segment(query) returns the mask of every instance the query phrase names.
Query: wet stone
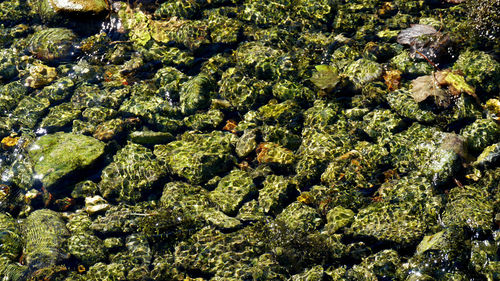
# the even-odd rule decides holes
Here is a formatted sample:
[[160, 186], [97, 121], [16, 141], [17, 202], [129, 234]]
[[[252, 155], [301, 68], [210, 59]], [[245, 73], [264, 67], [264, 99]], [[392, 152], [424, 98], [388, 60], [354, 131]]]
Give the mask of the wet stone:
[[48, 109], [50, 105], [49, 100], [45, 98], [33, 97], [28, 96], [22, 99], [14, 110], [12, 114], [14, 115], [15, 119], [21, 126], [30, 128], [34, 128], [39, 119], [43, 116]]
[[22, 251], [22, 244], [21, 233], [17, 223], [8, 213], [3, 213], [3, 211], [0, 215], [0, 233], [3, 233], [0, 237], [0, 249], [2, 257], [6, 257], [12, 261], [13, 261], [19, 256]]
[[4, 49], [0, 51], [0, 81], [8, 81], [13, 78], [18, 74], [18, 71], [16, 65], [16, 61], [13, 53], [8, 49]]
[[293, 151], [283, 147], [278, 144], [270, 142], [264, 142], [259, 144], [256, 151], [257, 153], [257, 159], [259, 163], [266, 163], [276, 165], [282, 167], [291, 167], [295, 160], [295, 156]]
[[327, 229], [328, 233], [334, 233], [343, 227], [347, 226], [353, 221], [354, 217], [354, 213], [352, 210], [345, 208], [341, 206], [336, 206], [336, 207], [332, 209], [328, 212], [326, 218], [328, 223], [324, 226], [326, 231]]
[[15, 108], [18, 103], [27, 93], [27, 88], [18, 81], [17, 81], [6, 84], [0, 86], [0, 106], [1, 114], [3, 115], [10, 111], [11, 109]]
[[325, 279], [325, 275], [323, 267], [320, 265], [318, 265], [312, 268], [308, 269], [307, 268], [304, 272], [291, 276], [290, 281], [297, 281], [316, 280], [323, 280], [324, 277]]
[[239, 139], [236, 145], [235, 151], [239, 157], [244, 157], [248, 156], [251, 152], [255, 150], [257, 146], [257, 142], [256, 142], [258, 130], [254, 129], [247, 129]]
[[28, 45], [28, 51], [32, 53], [36, 57], [44, 61], [50, 62], [50, 61], [67, 59], [73, 55], [74, 46], [77, 36], [70, 29], [62, 28], [46, 28], [35, 33], [31, 36]]
[[68, 221], [66, 224], [66, 228], [72, 233], [70, 234], [74, 234], [82, 232], [91, 232], [90, 227], [92, 223], [92, 221], [89, 215], [83, 210], [77, 210], [76, 212], [72, 213], [70, 213], [67, 217]]
[[362, 209], [357, 213], [351, 226], [346, 232], [358, 236], [366, 236], [373, 237], [381, 241], [389, 241], [403, 245], [409, 245], [416, 242], [422, 237], [428, 225], [430, 225], [432, 218], [427, 216], [418, 209], [418, 204], [405, 202], [396, 204], [384, 203], [374, 203]]
[[72, 125], [73, 120], [78, 118], [81, 114], [81, 110], [74, 108], [71, 103], [64, 103], [53, 107], [49, 109], [49, 112], [45, 118], [40, 122], [39, 127], [45, 129], [49, 133], [61, 130], [65, 127]]
[[235, 229], [241, 226], [242, 225], [239, 219], [232, 217], [231, 217], [227, 215], [221, 211], [211, 208], [212, 209], [207, 209], [203, 214], [204, 217], [206, 221], [207, 222], [211, 225], [223, 230], [230, 230]]
[[38, 94], [38, 96], [46, 98], [51, 102], [57, 102], [65, 100], [72, 94], [72, 90], [74, 86], [74, 83], [72, 79], [68, 77], [63, 77], [56, 80], [51, 84], [42, 88]]
[[127, 202], [137, 202], [143, 197], [147, 195], [147, 191], [151, 190], [155, 183], [165, 176], [167, 171], [155, 157], [150, 150], [140, 145], [132, 143], [128, 143], [125, 147], [120, 150], [113, 158], [113, 162], [104, 169], [101, 176], [101, 181], [99, 184], [99, 189], [104, 198], [109, 199], [116, 199]]
[[208, 108], [210, 99], [213, 95], [212, 91], [213, 91], [215, 84], [215, 80], [209, 74], [201, 73], [196, 76], [185, 82], [181, 87], [179, 95], [180, 95], [180, 106], [182, 113], [187, 114], [191, 114], [198, 110], [202, 110]]
[[491, 119], [479, 119], [462, 129], [461, 134], [465, 139], [467, 144], [468, 148], [474, 152], [480, 152], [488, 146], [496, 142], [500, 137], [500, 125]]
[[189, 132], [183, 134], [181, 140], [175, 141], [165, 145], [155, 145], [154, 154], [171, 168], [174, 173], [187, 179], [194, 184], [198, 184], [206, 181], [218, 173], [229, 170], [234, 160], [234, 156], [232, 156], [233, 147], [231, 134], [215, 131], [208, 134], [200, 134]]
[[68, 257], [64, 250], [63, 245], [66, 241], [69, 235], [69, 233], [60, 215], [52, 210], [42, 209], [31, 213], [22, 225], [22, 227], [25, 239], [24, 254], [24, 258], [28, 266], [33, 269], [39, 269], [50, 266], [56, 265]]
[[144, 145], [159, 144], [163, 144], [171, 142], [173, 139], [173, 135], [170, 133], [166, 132], [144, 131], [134, 131], [129, 134], [130, 141], [134, 142], [135, 143]]
[[108, 210], [111, 206], [107, 201], [97, 194], [96, 196], [90, 197], [86, 197], [85, 200], [85, 211], [90, 215], [95, 215], [93, 214], [104, 212]]
[[290, 179], [288, 179], [283, 176], [268, 175], [263, 183], [263, 188], [259, 190], [259, 196], [258, 200], [259, 204], [266, 213], [278, 214], [287, 202], [288, 201], [293, 198], [293, 196], [296, 192], [295, 187], [290, 181]]
[[229, 215], [235, 215], [243, 203], [256, 193], [257, 189], [253, 182], [253, 180], [247, 172], [240, 170], [233, 170], [226, 176], [221, 179], [216, 188], [216, 189], [209, 193], [209, 198], [224, 212]]
[[[222, 277], [231, 277], [239, 279], [246, 279], [251, 278], [251, 273], [248, 268], [251, 263], [251, 259], [256, 256], [255, 249], [248, 237], [248, 232], [241, 231], [225, 234], [210, 227], [205, 227], [193, 235], [189, 240], [181, 242], [175, 247], [175, 264], [184, 266], [189, 269], [219, 275]], [[230, 256], [225, 253], [232, 253]]]
[[420, 171], [424, 175], [438, 185], [447, 181], [452, 174], [458, 170], [461, 162], [460, 153], [464, 149], [463, 144], [458, 136], [454, 134], [444, 133], [433, 127], [426, 127], [416, 123], [405, 131], [394, 135], [393, 139], [389, 142], [389, 150], [395, 166], [400, 172], [408, 172], [414, 170]]
[[123, 264], [113, 263], [106, 264], [102, 262], [100, 262], [90, 266], [86, 275], [87, 280], [93, 281], [106, 280], [110, 280], [123, 281], [127, 280], [126, 277], [126, 272], [127, 270]]
[[222, 111], [216, 109], [212, 109], [204, 113], [199, 113], [188, 116], [183, 121], [185, 125], [192, 129], [200, 131], [208, 131], [216, 129], [222, 122], [224, 118], [224, 115]]
[[137, 214], [144, 213], [144, 210], [139, 206], [136, 207], [132, 206], [128, 206], [120, 205], [118, 206], [113, 206], [106, 212], [104, 216], [98, 216], [92, 223], [90, 227], [91, 229], [100, 233], [110, 234], [119, 233], [129, 233], [137, 230], [142, 216]]
[[42, 183], [45, 187], [50, 189], [51, 185], [62, 179], [69, 174], [88, 167], [94, 163], [104, 152], [104, 143], [90, 137], [81, 135], [77, 135], [69, 133], [58, 132], [58, 133], [46, 135], [41, 137], [33, 144], [29, 150], [29, 155], [35, 164], [34, 168], [37, 175], [40, 175]]
[[106, 1], [102, 0], [93, 0], [89, 1], [79, 0], [48, 0], [56, 12], [60, 13], [60, 12], [83, 13], [87, 13], [98, 14], [108, 9], [108, 5]]
[[493, 167], [500, 159], [500, 143], [496, 143], [485, 148], [481, 154], [479, 155], [474, 163], [474, 165], [490, 167], [490, 166]]
[[265, 214], [263, 209], [262, 208], [259, 204], [257, 200], [251, 200], [242, 205], [240, 209], [239, 210], [237, 217], [238, 219], [245, 222], [250, 221], [259, 221], [265, 218]]
[[318, 214], [316, 210], [306, 205], [299, 202], [294, 202], [286, 207], [281, 213], [276, 216], [276, 220], [281, 222], [285, 224], [290, 229], [298, 231], [305, 232], [311, 231], [317, 228], [321, 223], [321, 219]]
[[411, 92], [405, 89], [400, 89], [395, 91], [391, 92], [386, 95], [386, 99], [389, 105], [396, 113], [405, 118], [411, 119], [420, 122], [424, 123], [429, 124], [435, 123], [438, 118], [439, 117], [430, 110], [422, 109], [419, 105], [411, 96]]
[[73, 235], [68, 239], [68, 252], [79, 260], [83, 265], [88, 266], [95, 264], [95, 263], [104, 261], [106, 259], [106, 255], [105, 248], [101, 239], [94, 235], [87, 232], [80, 232]]
[[493, 213], [493, 207], [488, 194], [485, 190], [472, 186], [466, 186], [464, 187], [456, 187], [450, 190], [448, 203], [445, 208], [442, 218], [442, 223], [446, 226], [451, 226], [455, 225], [467, 227], [473, 231], [485, 232], [492, 229]]
[[359, 59], [348, 66], [345, 71], [345, 75], [346, 75], [352, 80], [356, 87], [361, 88], [362, 85], [376, 80], [381, 78], [383, 70], [380, 64], [370, 60], [366, 59]]
[[170, 182], [165, 185], [162, 195], [160, 199], [160, 203], [164, 208], [179, 209], [184, 213], [194, 216], [201, 216], [204, 211], [215, 206], [209, 199], [207, 190], [206, 190], [201, 187], [178, 181], [176, 182]]
[[370, 112], [363, 117], [364, 124], [363, 129], [371, 138], [376, 139], [382, 142], [389, 137], [394, 133], [403, 128], [404, 124], [401, 118], [400, 118], [389, 110], [385, 109], [377, 109]]

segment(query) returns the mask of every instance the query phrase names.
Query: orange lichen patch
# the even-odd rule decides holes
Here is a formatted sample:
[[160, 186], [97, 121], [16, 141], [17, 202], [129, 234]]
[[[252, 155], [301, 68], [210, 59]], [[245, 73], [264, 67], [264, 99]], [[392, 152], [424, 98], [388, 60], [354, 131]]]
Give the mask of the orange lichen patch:
[[230, 132], [234, 134], [235, 133], [236, 133], [235, 129], [237, 126], [238, 125], [237, 122], [231, 119], [230, 119], [226, 121], [226, 124], [222, 129]]
[[385, 83], [389, 91], [393, 91], [398, 89], [400, 87], [401, 75], [401, 71], [397, 70], [389, 70], [388, 72], [387, 70], [383, 76]]
[[312, 204], [314, 200], [314, 197], [308, 192], [303, 192], [297, 197], [297, 201], [298, 201], [305, 204]]
[[8, 136], [4, 138], [3, 138], [1, 142], [3, 148], [5, 149], [13, 147], [17, 145], [20, 138], [18, 137], [14, 137]]

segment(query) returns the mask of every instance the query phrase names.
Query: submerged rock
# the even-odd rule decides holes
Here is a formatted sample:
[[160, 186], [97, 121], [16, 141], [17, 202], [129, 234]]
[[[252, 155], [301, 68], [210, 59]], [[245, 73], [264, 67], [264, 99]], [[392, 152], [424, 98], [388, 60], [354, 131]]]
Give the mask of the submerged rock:
[[14, 261], [18, 258], [22, 251], [22, 240], [21, 233], [17, 224], [13, 218], [9, 214], [5, 213], [0, 213], [0, 232], [3, 235], [0, 235], [0, 256], [6, 257], [12, 261]]
[[54, 9], [57, 12], [88, 13], [97, 14], [101, 13], [105, 11], [109, 8], [107, 1], [103, 0], [47, 0], [43, 1], [49, 1], [51, 5]]
[[63, 246], [69, 236], [69, 231], [66, 229], [65, 224], [59, 214], [51, 210], [46, 209], [42, 209], [36, 211], [29, 215], [22, 225], [25, 243], [24, 252], [24, 258], [29, 268], [33, 271], [47, 267], [57, 265], [69, 256], [64, 250]]
[[69, 133], [58, 132], [58, 133], [43, 136], [33, 143], [29, 150], [29, 155], [35, 164], [35, 172], [40, 177], [44, 187], [50, 189], [53, 184], [74, 172], [88, 167], [96, 161], [104, 152], [105, 144], [91, 137]]
[[108, 199], [118, 199], [127, 202], [136, 202], [146, 195], [146, 191], [150, 191], [157, 181], [166, 175], [166, 170], [154, 156], [150, 150], [138, 144], [129, 143], [113, 157], [113, 162], [103, 170], [99, 187], [101, 194]]
[[232, 154], [233, 148], [232, 139], [232, 135], [218, 131], [207, 134], [199, 134], [192, 132], [188, 132], [182, 135], [182, 139], [165, 145], [155, 145], [154, 154], [161, 160], [167, 163], [174, 173], [185, 178], [193, 184], [198, 184], [206, 181], [218, 173], [229, 170], [235, 158]]
[[249, 199], [257, 190], [250, 176], [247, 172], [239, 170], [232, 170], [226, 177], [222, 178], [217, 187], [214, 191], [210, 192], [209, 197], [223, 212], [230, 215], [234, 215], [245, 201]]
[[31, 36], [28, 45], [28, 51], [36, 57], [44, 61], [48, 62], [67, 59], [74, 56], [75, 46], [75, 42], [77, 37], [75, 33], [69, 29], [63, 28], [46, 28], [35, 33]]

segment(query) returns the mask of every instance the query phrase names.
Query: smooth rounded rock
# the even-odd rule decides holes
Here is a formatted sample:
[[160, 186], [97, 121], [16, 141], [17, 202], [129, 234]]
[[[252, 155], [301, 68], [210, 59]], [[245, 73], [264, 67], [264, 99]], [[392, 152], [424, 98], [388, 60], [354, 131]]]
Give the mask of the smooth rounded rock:
[[89, 13], [98, 14], [108, 10], [108, 6], [107, 1], [103, 0], [48, 0], [56, 12], [68, 12]]

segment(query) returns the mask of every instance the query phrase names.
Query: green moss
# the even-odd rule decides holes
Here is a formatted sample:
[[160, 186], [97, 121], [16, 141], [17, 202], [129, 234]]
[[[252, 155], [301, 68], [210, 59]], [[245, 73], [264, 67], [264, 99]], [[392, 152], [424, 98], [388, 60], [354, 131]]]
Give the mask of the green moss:
[[43, 136], [34, 143], [29, 151], [29, 155], [35, 164], [35, 172], [42, 177], [42, 181], [45, 187], [48, 188], [55, 183], [70, 173], [83, 169], [94, 163], [104, 152], [104, 143], [87, 136], [59, 132], [57, 133]]

